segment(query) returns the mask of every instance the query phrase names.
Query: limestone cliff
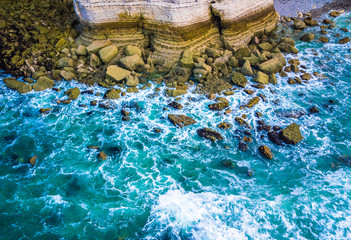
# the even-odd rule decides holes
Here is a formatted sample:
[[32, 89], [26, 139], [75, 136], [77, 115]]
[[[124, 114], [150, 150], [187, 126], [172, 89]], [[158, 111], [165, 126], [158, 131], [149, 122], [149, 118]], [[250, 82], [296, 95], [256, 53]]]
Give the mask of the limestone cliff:
[[150, 0], [146, 1], [138, 0], [74, 0], [75, 10], [81, 21], [83, 32], [79, 40], [86, 44], [97, 39], [111, 39], [118, 47], [130, 44], [142, 47], [151, 46], [154, 51], [153, 56], [154, 61], [172, 60], [177, 59], [182, 51], [187, 48], [195, 50], [201, 50], [210, 45], [215, 46], [224, 46], [228, 48], [235, 48], [247, 44], [253, 36], [268, 32], [275, 28], [278, 16], [273, 6], [273, 0], [223, 0], [219, 1], [199, 0]]

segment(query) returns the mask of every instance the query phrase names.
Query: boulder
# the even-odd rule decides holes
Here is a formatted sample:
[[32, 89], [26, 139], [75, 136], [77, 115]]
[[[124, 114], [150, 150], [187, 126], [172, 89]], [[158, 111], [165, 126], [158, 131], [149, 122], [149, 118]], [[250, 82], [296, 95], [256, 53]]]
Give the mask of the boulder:
[[123, 68], [133, 71], [137, 69], [139, 67], [143, 65], [144, 65], [144, 61], [136, 54], [135, 54], [131, 56], [127, 56], [120, 59], [119, 62]]
[[286, 37], [284, 37], [280, 39], [280, 43], [285, 43], [290, 45], [295, 46], [295, 41], [293, 39]]
[[260, 84], [264, 84], [264, 85], [268, 84], [269, 80], [269, 76], [266, 74], [260, 71], [258, 71], [256, 75], [253, 77], [253, 81]]
[[275, 131], [270, 131], [272, 132], [268, 132], [267, 135], [269, 139], [269, 140], [278, 145], [283, 145], [282, 141], [280, 137], [280, 134], [279, 133]]
[[58, 68], [71, 67], [73, 67], [74, 63], [72, 59], [67, 57], [63, 57], [59, 59], [57, 65]]
[[101, 49], [110, 45], [111, 45], [111, 41], [109, 40], [95, 40], [97, 41], [93, 41], [87, 48], [87, 50], [89, 54], [93, 53], [97, 54]]
[[95, 68], [101, 65], [101, 61], [97, 55], [93, 53], [92, 53], [90, 57], [90, 67]]
[[268, 52], [272, 50], [273, 48], [273, 47], [270, 43], [266, 42], [262, 43], [258, 45], [258, 49], [261, 51], [268, 51]]
[[210, 110], [219, 111], [220, 111], [228, 107], [229, 107], [229, 101], [224, 98], [220, 98], [216, 100], [220, 101], [218, 102], [213, 104], [209, 104], [208, 106]]
[[253, 76], [253, 73], [250, 62], [247, 59], [241, 69], [241, 73], [247, 76]]
[[117, 56], [118, 52], [118, 50], [117, 46], [111, 45], [106, 47], [105, 47], [100, 50], [99, 53], [100, 58], [104, 64], [109, 63], [113, 58]]
[[140, 57], [142, 57], [142, 53], [140, 49], [141, 48], [135, 47], [137, 46], [128, 45], [125, 49], [124, 51], [127, 56], [132, 56], [136, 54], [137, 55]]
[[291, 45], [283, 42], [279, 44], [278, 47], [282, 52], [297, 54], [299, 52], [297, 48], [296, 48], [292, 45]]
[[288, 144], [292, 144], [294, 145], [300, 142], [303, 138], [303, 137], [301, 134], [299, 125], [295, 123], [293, 123], [287, 127], [280, 132], [280, 136], [283, 141]]
[[199, 136], [204, 138], [207, 139], [211, 140], [213, 142], [217, 140], [222, 140], [224, 139], [222, 135], [219, 133], [209, 128], [200, 128], [202, 129], [198, 129], [197, 132]]
[[212, 48], [207, 48], [205, 51], [206, 55], [211, 58], [219, 58], [220, 56], [220, 51], [216, 49]]
[[29, 92], [33, 89], [32, 88], [30, 84], [23, 83], [25, 82], [18, 81], [14, 78], [4, 78], [3, 81], [7, 87], [13, 90], [15, 90], [22, 94], [25, 93]]
[[139, 84], [139, 80], [138, 77], [130, 75], [129, 74], [126, 78], [126, 86], [131, 87], [135, 87]]
[[65, 70], [61, 70], [60, 72], [60, 76], [66, 80], [67, 81], [69, 81], [75, 78], [75, 74], [71, 72], [69, 72]]
[[327, 37], [323, 36], [322, 35], [319, 39], [320, 42], [324, 43], [328, 43], [329, 41], [329, 39]]
[[304, 35], [300, 37], [300, 40], [305, 42], [309, 42], [313, 41], [315, 37], [314, 34], [310, 33], [308, 33], [304, 34]]
[[242, 74], [238, 72], [234, 72], [231, 79], [232, 83], [236, 86], [241, 87], [245, 87], [247, 83], [247, 81], [246, 77]]
[[272, 159], [273, 157], [273, 155], [271, 151], [266, 145], [263, 145], [258, 148], [260, 152], [264, 157], [268, 159]]
[[267, 74], [272, 74], [280, 72], [283, 68], [283, 66], [281, 60], [282, 59], [277, 58], [273, 58], [264, 62], [257, 66], [263, 72]]
[[106, 78], [110, 80], [118, 82], [123, 80], [128, 76], [132, 73], [131, 72], [122, 68], [118, 67], [114, 65], [110, 66], [108, 66], [106, 73]]
[[244, 58], [245, 57], [249, 57], [251, 53], [251, 50], [247, 47], [242, 47], [244, 48], [240, 48], [236, 50], [234, 55], [236, 59], [240, 60]]
[[295, 19], [295, 20], [292, 26], [294, 29], [300, 30], [304, 30], [306, 27], [306, 25], [304, 21], [300, 19]]
[[187, 92], [186, 90], [180, 89], [168, 89], [167, 88], [166, 93], [169, 97], [175, 97], [186, 94]]
[[81, 56], [86, 56], [88, 53], [87, 48], [85, 46], [81, 45], [79, 45], [76, 51], [76, 55]]
[[271, 74], [269, 77], [269, 78], [268, 82], [275, 85], [277, 84], [277, 79], [275, 74]]
[[259, 97], [255, 97], [251, 99], [245, 106], [249, 108], [253, 108], [252, 107], [259, 103], [260, 99]]
[[120, 94], [121, 90], [119, 89], [108, 89], [105, 93], [103, 97], [105, 99], [118, 99], [120, 98]]
[[35, 84], [33, 84], [33, 89], [36, 91], [41, 91], [45, 90], [49, 88], [52, 88], [54, 85], [54, 81], [48, 78], [48, 77], [43, 76], [41, 77], [37, 80]]
[[74, 100], [78, 98], [80, 94], [80, 89], [77, 87], [69, 89], [63, 94], [67, 95], [69, 100]]
[[99, 152], [98, 156], [99, 160], [107, 160], [108, 156], [105, 152], [101, 151], [102, 152]]
[[196, 121], [190, 117], [189, 117], [185, 115], [181, 115], [169, 114], [168, 117], [169, 121], [171, 121], [176, 127], [180, 127], [181, 128], [186, 126], [191, 125], [196, 123]]

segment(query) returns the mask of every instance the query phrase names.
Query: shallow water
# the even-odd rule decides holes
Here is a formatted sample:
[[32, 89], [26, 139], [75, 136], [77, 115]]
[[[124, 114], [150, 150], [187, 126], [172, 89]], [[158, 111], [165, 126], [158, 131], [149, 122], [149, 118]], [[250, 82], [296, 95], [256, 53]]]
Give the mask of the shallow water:
[[[310, 74], [316, 71], [330, 77], [325, 79], [315, 78], [302, 85], [289, 85], [286, 78], [278, 77], [278, 85], [269, 87], [277, 93], [273, 95], [268, 88], [255, 92], [267, 95], [267, 103], [262, 101], [251, 110], [239, 110], [239, 106], [253, 98], [240, 90], [228, 98], [234, 115], [218, 115], [208, 109], [207, 105], [212, 102], [203, 96], [189, 93], [180, 101], [185, 107], [181, 110], [161, 110], [171, 101], [163, 96], [164, 86], [159, 96], [153, 96], [155, 86], [112, 102], [117, 106], [113, 111], [89, 106], [89, 101], [103, 98], [91, 95], [83, 95], [68, 105], [57, 105], [53, 100], [64, 97], [63, 92], [48, 91], [23, 95], [7, 89], [0, 82], [0, 235], [4, 239], [227, 239], [351, 239], [351, 171], [349, 166], [339, 160], [340, 156], [351, 155], [351, 104], [351, 44], [342, 45], [336, 44], [338, 38], [331, 37], [331, 44], [296, 42], [300, 50], [299, 59]], [[253, 132], [254, 142], [249, 144], [250, 150], [242, 153], [237, 147], [243, 128], [234, 123], [234, 118], [246, 113], [250, 124], [256, 128], [255, 111], [261, 111], [267, 124], [285, 126], [295, 122], [300, 125], [304, 140], [296, 146], [276, 146], [268, 140], [264, 132]], [[168, 113], [184, 113], [196, 119], [197, 123], [182, 129], [175, 128], [167, 119]], [[225, 138], [222, 142], [212, 143], [200, 138], [195, 131], [201, 127], [210, 127], [222, 133]], [[311, 106], [318, 106], [320, 113], [301, 117], [297, 119], [284, 117], [291, 111], [307, 111]], [[264, 143], [273, 150], [274, 159], [269, 162], [259, 155], [257, 148]], [[99, 145], [109, 156], [108, 161], [97, 160], [97, 150], [87, 150], [88, 145]], [[351, 29], [351, 14], [345, 14], [337, 19], [337, 26]], [[120, 111], [123, 106], [131, 112], [131, 122], [122, 122]], [[89, 87], [73, 83], [61, 83], [58, 87], [64, 90], [77, 86], [83, 91]], [[218, 130], [216, 126], [223, 121], [231, 122], [234, 127], [229, 130]], [[33, 168], [24, 162], [32, 155], [38, 155], [37, 164]], [[53, 111], [46, 115], [41, 115], [38, 109], [52, 107]], [[349, 34], [334, 28], [329, 36], [338, 32], [343, 36]], [[222, 161], [233, 161], [233, 167], [226, 167]], [[95, 92], [103, 93], [105, 89], [94, 87]], [[154, 128], [162, 128], [162, 133], [154, 133]], [[78, 107], [87, 103], [87, 108]], [[317, 51], [319, 56], [313, 55], [313, 51]]]

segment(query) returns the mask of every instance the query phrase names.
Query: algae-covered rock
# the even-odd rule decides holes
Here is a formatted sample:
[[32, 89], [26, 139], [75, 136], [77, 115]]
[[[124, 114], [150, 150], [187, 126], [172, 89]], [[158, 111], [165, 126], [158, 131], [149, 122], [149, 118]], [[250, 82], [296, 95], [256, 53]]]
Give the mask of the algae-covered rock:
[[245, 87], [247, 83], [247, 81], [246, 77], [242, 74], [238, 72], [234, 72], [231, 79], [232, 83], [236, 86], [241, 87]]
[[329, 38], [325, 37], [326, 36], [321, 36], [319, 39], [320, 42], [324, 43], [328, 43], [329, 42]]
[[80, 94], [80, 89], [77, 87], [69, 89], [63, 94], [67, 95], [69, 100], [74, 100], [78, 98]]
[[349, 37], [345, 37], [345, 38], [339, 40], [339, 44], [345, 44], [351, 41]]
[[290, 45], [295, 46], [295, 42], [292, 38], [284, 37], [280, 39], [281, 44], [282, 43], [285, 43]]
[[269, 80], [269, 76], [266, 74], [260, 71], [259, 70], [253, 78], [253, 81], [260, 84], [264, 84], [264, 85], [268, 84]]
[[241, 69], [241, 73], [247, 76], [253, 76], [253, 73], [250, 62], [247, 59]]
[[234, 55], [236, 59], [240, 60], [244, 58], [245, 57], [249, 57], [251, 53], [251, 50], [247, 47], [242, 47], [244, 48], [240, 48], [236, 50]]
[[170, 114], [169, 113], [168, 118], [176, 127], [180, 127], [181, 128], [186, 126], [191, 125], [196, 123], [196, 121], [190, 117], [189, 117], [185, 115], [180, 115]]
[[258, 148], [260, 152], [265, 158], [269, 159], [273, 159], [273, 155], [271, 151], [266, 145], [263, 145]]
[[280, 132], [280, 136], [283, 141], [288, 144], [292, 144], [294, 145], [300, 142], [303, 138], [303, 137], [300, 131], [300, 127], [298, 124], [294, 123], [293, 123], [287, 127]]
[[97, 54], [101, 49], [110, 45], [111, 45], [111, 41], [109, 40], [95, 40], [97, 41], [93, 41], [87, 48], [87, 50], [89, 54], [93, 53]]
[[105, 99], [118, 99], [120, 98], [120, 94], [121, 90], [119, 89], [108, 89], [105, 93], [103, 97]]
[[167, 88], [166, 93], [169, 97], [175, 97], [186, 94], [187, 92], [186, 90], [180, 89], [168, 89]]
[[292, 45], [291, 45], [283, 42], [279, 44], [278, 47], [282, 52], [297, 54], [299, 52], [297, 48], [296, 48]]
[[100, 58], [105, 64], [110, 62], [113, 58], [117, 56], [118, 52], [118, 50], [117, 46], [111, 45], [106, 47], [105, 47], [100, 50], [99, 53]]
[[218, 102], [213, 104], [209, 104], [208, 106], [210, 110], [219, 111], [220, 111], [228, 107], [229, 107], [229, 103], [227, 99], [223, 98], [217, 98], [217, 100]]
[[274, 48], [273, 47], [270, 43], [266, 42], [262, 43], [258, 45], [259, 50], [264, 51], [270, 51]]
[[135, 70], [139, 67], [143, 65], [144, 65], [144, 61], [136, 54], [135, 54], [131, 56], [127, 56], [120, 59], [119, 62], [123, 68], [127, 69], [131, 71]]
[[233, 125], [228, 122], [223, 122], [221, 123], [217, 126], [217, 127], [221, 129], [230, 129], [232, 126]]
[[135, 87], [139, 84], [139, 80], [138, 77], [130, 75], [129, 74], [126, 78], [126, 86], [131, 87]]
[[136, 54], [137, 55], [140, 57], [142, 56], [142, 52], [141, 52], [140, 48], [136, 47], [137, 46], [128, 45], [125, 49], [124, 51], [127, 56], [132, 56]]
[[15, 90], [22, 94], [30, 92], [32, 90], [32, 86], [23, 82], [19, 81], [14, 78], [4, 78], [3, 81], [7, 87], [13, 90]]
[[118, 82], [123, 80], [128, 76], [132, 73], [131, 72], [122, 68], [118, 67], [114, 65], [107, 67], [106, 76], [106, 78], [110, 80]]
[[259, 103], [260, 99], [259, 97], [255, 97], [251, 99], [245, 106], [249, 108], [253, 108], [252, 107]]
[[177, 109], [179, 110], [183, 108], [183, 106], [179, 103], [174, 101], [168, 104], [168, 106], [172, 108]]
[[204, 138], [207, 139], [212, 140], [210, 141], [215, 142], [217, 140], [223, 140], [224, 138], [220, 133], [213, 130], [209, 128], [200, 128], [202, 129], [198, 129], [197, 132], [199, 136]]
[[216, 49], [212, 48], [206, 48], [205, 52], [208, 57], [212, 58], [216, 58], [220, 57], [220, 51]]
[[305, 42], [309, 42], [313, 41], [315, 37], [314, 34], [310, 33], [308, 33], [304, 34], [304, 35], [300, 37], [300, 40]]
[[242, 126], [246, 127], [250, 129], [252, 129], [252, 128], [249, 123], [246, 122], [243, 118], [237, 117], [236, 116], [235, 121], [241, 126]]
[[36, 91], [43, 91], [49, 88], [52, 88], [54, 85], [54, 81], [45, 76], [40, 77], [38, 80], [37, 80], [35, 84], [33, 84], [33, 89]]

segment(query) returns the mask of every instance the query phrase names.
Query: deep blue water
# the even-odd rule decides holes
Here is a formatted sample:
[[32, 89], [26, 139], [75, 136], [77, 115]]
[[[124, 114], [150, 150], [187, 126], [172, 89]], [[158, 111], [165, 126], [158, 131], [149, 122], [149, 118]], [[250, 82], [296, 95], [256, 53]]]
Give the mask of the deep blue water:
[[[313, 78], [308, 84], [289, 85], [286, 78], [278, 77], [278, 86], [269, 86], [276, 94], [271, 93], [269, 88], [255, 91], [266, 95], [268, 102], [261, 102], [252, 109], [239, 110], [239, 106], [248, 102], [252, 97], [240, 90], [227, 98], [233, 111], [231, 115], [218, 114], [208, 109], [207, 105], [213, 102], [204, 96], [191, 93], [185, 94], [180, 102], [185, 107], [181, 110], [162, 110], [172, 100], [164, 97], [165, 86], [161, 90], [158, 96], [153, 96], [155, 86], [113, 101], [116, 106], [115, 111], [89, 106], [90, 100], [102, 100], [101, 96], [83, 95], [68, 105], [58, 105], [53, 101], [64, 97], [63, 90], [78, 86], [82, 91], [91, 88], [72, 82], [62, 82], [56, 87], [64, 89], [58, 93], [51, 90], [22, 95], [8, 89], [0, 81], [0, 238], [5, 239], [285, 239], [351, 239], [351, 168], [340, 160], [340, 156], [351, 155], [351, 44], [339, 45], [334, 34], [351, 35], [336, 28], [329, 31], [330, 43], [324, 44], [318, 42], [304, 43], [297, 41], [300, 62], [307, 67], [307, 72], [325, 74], [327, 78]], [[265, 123], [284, 127], [294, 122], [300, 125], [304, 140], [295, 146], [277, 146], [261, 136], [264, 132], [252, 132], [254, 141], [247, 152], [239, 151], [238, 145], [244, 129], [234, 122], [236, 116], [247, 115], [249, 124], [257, 128], [255, 111], [262, 111]], [[183, 113], [194, 118], [198, 123], [181, 129], [175, 128], [167, 119], [168, 113]], [[219, 131], [225, 138], [222, 142], [212, 143], [199, 137], [195, 131], [202, 127], [209, 127]], [[307, 112], [311, 106], [319, 107], [320, 113], [311, 115], [307, 114], [297, 119], [286, 117], [286, 113], [301, 111]], [[266, 160], [258, 152], [257, 147], [263, 144], [270, 146], [274, 155], [274, 160]], [[351, 29], [351, 14], [344, 14], [336, 20], [337, 26]], [[97, 158], [98, 151], [86, 149], [91, 145], [97, 145], [110, 156], [105, 162]], [[131, 111], [131, 122], [122, 121], [120, 111], [123, 107]], [[227, 130], [219, 130], [216, 125], [224, 121], [232, 123], [234, 128]], [[33, 168], [27, 164], [28, 157], [38, 155], [37, 163]], [[54, 108], [49, 114], [39, 114], [39, 108]], [[227, 168], [222, 161], [233, 161], [233, 168]], [[105, 89], [93, 86], [95, 93], [104, 93]], [[162, 133], [154, 133], [154, 128], [162, 129]], [[89, 105], [85, 109], [80, 104]]]

